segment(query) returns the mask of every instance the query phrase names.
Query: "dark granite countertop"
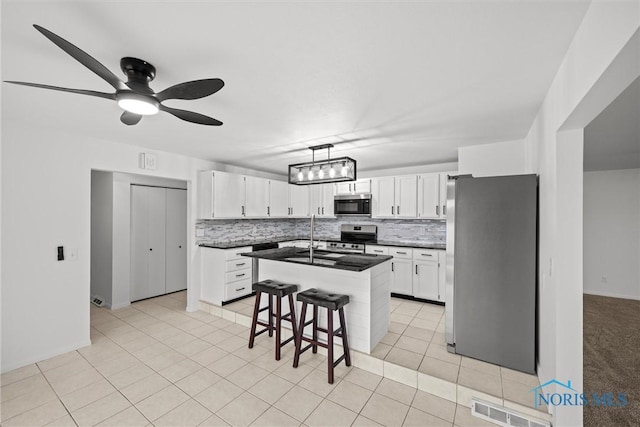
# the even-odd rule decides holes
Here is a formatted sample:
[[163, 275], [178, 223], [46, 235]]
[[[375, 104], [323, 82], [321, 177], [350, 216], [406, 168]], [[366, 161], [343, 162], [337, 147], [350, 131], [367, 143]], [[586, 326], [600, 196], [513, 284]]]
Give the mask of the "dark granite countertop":
[[415, 242], [406, 242], [390, 241], [378, 240], [375, 245], [385, 246], [406, 247], [426, 249], [435, 249], [442, 250], [446, 249], [446, 244], [442, 243]]
[[322, 267], [351, 271], [361, 272], [391, 259], [392, 256], [367, 254], [339, 253], [320, 250], [314, 250], [314, 259], [313, 263], [309, 262], [309, 251], [305, 249], [290, 247], [273, 249], [244, 253], [244, 256], [262, 259]]
[[[252, 240], [241, 240], [226, 242], [200, 242], [198, 246], [219, 249], [230, 249], [264, 243], [277, 243], [298, 240], [308, 240], [309, 236], [281, 236], [266, 239]], [[379, 240], [375, 243], [370, 243], [373, 245], [420, 248], [425, 249], [438, 249], [442, 250], [446, 249], [446, 245], [442, 243], [416, 242], [404, 242]], [[340, 238], [331, 238], [319, 237], [314, 241], [340, 242]]]
[[204, 247], [220, 249], [229, 249], [266, 243], [276, 243], [288, 241], [299, 240], [308, 240], [308, 236], [282, 236], [278, 237], [273, 237], [265, 239], [249, 240], [240, 240], [225, 242], [203, 242], [199, 243], [199, 247]]

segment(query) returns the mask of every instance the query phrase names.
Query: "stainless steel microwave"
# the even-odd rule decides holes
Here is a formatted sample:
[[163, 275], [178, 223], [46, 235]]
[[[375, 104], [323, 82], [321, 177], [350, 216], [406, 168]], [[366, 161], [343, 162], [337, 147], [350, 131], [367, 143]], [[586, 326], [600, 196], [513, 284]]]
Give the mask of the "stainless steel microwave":
[[352, 194], [348, 195], [338, 195], [334, 196], [334, 214], [337, 215], [362, 216], [371, 216], [371, 194]]

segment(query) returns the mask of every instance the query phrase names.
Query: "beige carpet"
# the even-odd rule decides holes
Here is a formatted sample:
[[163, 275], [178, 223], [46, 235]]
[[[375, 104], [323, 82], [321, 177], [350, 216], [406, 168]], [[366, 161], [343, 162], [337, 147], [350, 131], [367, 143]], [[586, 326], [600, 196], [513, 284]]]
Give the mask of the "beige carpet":
[[626, 392], [628, 396], [628, 404], [624, 407], [612, 407], [584, 406], [584, 426], [640, 426], [640, 301], [588, 295], [584, 295], [584, 393], [617, 393]]

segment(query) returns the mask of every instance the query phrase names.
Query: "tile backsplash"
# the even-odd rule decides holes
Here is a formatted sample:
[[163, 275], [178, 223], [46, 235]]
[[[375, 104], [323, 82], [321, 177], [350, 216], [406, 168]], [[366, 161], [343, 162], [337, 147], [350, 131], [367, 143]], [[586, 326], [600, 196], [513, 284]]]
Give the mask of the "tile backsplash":
[[[197, 235], [203, 232], [204, 236], [196, 238], [198, 243], [203, 242], [225, 242], [241, 240], [257, 240], [286, 237], [304, 237], [309, 236], [310, 219], [249, 219], [227, 220], [197, 220], [196, 225]], [[378, 239], [383, 240], [407, 243], [437, 243], [444, 244], [446, 240], [446, 222], [442, 220], [418, 220], [384, 219], [362, 218], [357, 219], [335, 218], [317, 218], [314, 234], [318, 239], [327, 238], [340, 238], [340, 224], [372, 224], [378, 226]]]

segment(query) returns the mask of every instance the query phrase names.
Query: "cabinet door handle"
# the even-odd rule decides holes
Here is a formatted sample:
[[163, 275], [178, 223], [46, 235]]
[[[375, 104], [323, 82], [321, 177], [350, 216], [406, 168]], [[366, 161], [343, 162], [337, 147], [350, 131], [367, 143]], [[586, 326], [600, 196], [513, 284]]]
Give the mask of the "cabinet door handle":
[[421, 255], [423, 256], [432, 257], [434, 256], [431, 254], [422, 253]]
[[408, 253], [404, 252], [397, 251], [396, 253], [399, 254], [405, 255]]
[[391, 215], [394, 215], [394, 206], [392, 206], [391, 209]]
[[318, 207], [318, 215], [320, 215], [320, 207]]
[[436, 215], [439, 215], [439, 205], [436, 205]]
[[418, 265], [416, 265], [415, 268], [415, 274], [418, 275]]
[[237, 288], [235, 289], [237, 293], [238, 292], [241, 291], [245, 289], [245, 287], [241, 287], [243, 288]]
[[237, 263], [234, 265], [238, 266], [242, 266], [246, 264], [247, 263], [242, 262], [244, 263]]
[[241, 206], [241, 215], [244, 216], [245, 214], [245, 206]]
[[400, 207], [398, 204], [397, 209], [397, 215], [400, 215]]
[[446, 205], [443, 205], [443, 213], [442, 211], [443, 216], [446, 216]]
[[182, 248], [182, 245], [177, 246], [180, 248]]
[[392, 261], [392, 272], [394, 272], [394, 264]]
[[324, 207], [322, 207], [322, 215], [324, 215]]
[[374, 252], [380, 253], [384, 253], [383, 252], [382, 250], [374, 250]]
[[236, 274], [236, 277], [241, 277], [245, 276], [245, 273], [241, 273], [243, 274]]
[[267, 215], [270, 215], [270, 208], [268, 205], [267, 210]]
[[154, 249], [150, 248], [149, 251], [152, 251]]

